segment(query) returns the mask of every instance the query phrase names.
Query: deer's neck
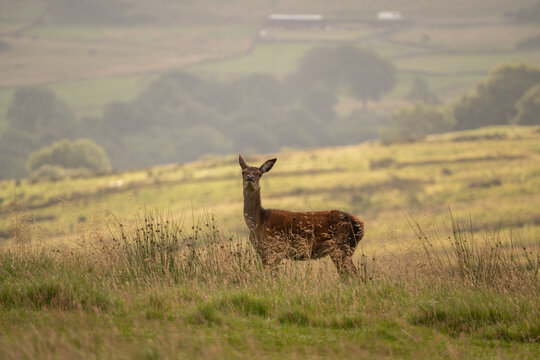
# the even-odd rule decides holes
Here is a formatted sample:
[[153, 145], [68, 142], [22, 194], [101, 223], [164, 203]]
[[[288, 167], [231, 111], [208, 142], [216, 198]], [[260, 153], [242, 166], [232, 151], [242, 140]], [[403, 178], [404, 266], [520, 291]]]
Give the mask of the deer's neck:
[[260, 193], [260, 189], [256, 190], [248, 190], [244, 189], [244, 215], [245, 221], [247, 225], [250, 230], [254, 230], [258, 227], [261, 222], [261, 214], [262, 210]]

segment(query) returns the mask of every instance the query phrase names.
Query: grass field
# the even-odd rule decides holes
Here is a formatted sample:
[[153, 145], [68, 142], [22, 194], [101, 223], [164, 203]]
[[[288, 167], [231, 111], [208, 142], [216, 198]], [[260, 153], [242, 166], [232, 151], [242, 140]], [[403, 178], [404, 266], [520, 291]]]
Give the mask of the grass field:
[[[521, 228], [529, 239], [539, 235], [540, 221], [534, 209], [538, 204], [540, 136], [535, 128], [501, 127], [430, 138], [422, 142], [407, 144], [383, 145], [372, 143], [346, 147], [285, 152], [278, 155], [278, 164], [263, 184], [264, 204], [268, 207], [315, 210], [327, 208], [340, 208], [355, 213], [372, 224], [365, 244], [376, 246], [397, 240], [414, 240], [405, 216], [408, 212], [418, 216], [433, 216], [433, 223], [446, 216], [449, 206], [459, 218], [473, 215], [479, 226], [486, 225], [493, 230], [501, 222], [503, 231]], [[0, 183], [0, 194], [3, 215], [0, 221], [0, 233], [7, 237], [12, 220], [10, 203], [15, 202], [20, 209], [27, 209], [34, 219], [33, 223], [53, 244], [56, 236], [62, 242], [88, 231], [109, 211], [122, 219], [130, 218], [146, 207], [159, 207], [172, 213], [174, 217], [198, 217], [206, 211], [215, 212], [221, 223], [232, 233], [243, 233], [242, 201], [236, 157], [211, 158], [194, 163], [165, 165], [145, 170], [129, 171], [96, 177], [48, 181], [4, 181]], [[388, 222], [395, 224], [389, 234]]]
[[[191, 164], [175, 164], [96, 177], [50, 181], [0, 181], [1, 212], [0, 235], [4, 238], [0, 252], [0, 347], [5, 359], [94, 357], [103, 358], [312, 358], [501, 358], [532, 359], [540, 357], [539, 271], [540, 267], [540, 132], [538, 127], [498, 127], [433, 136], [416, 143], [382, 145], [377, 143], [303, 151], [283, 150], [273, 170], [262, 179], [263, 206], [299, 210], [338, 208], [354, 213], [365, 221], [367, 231], [353, 258], [365, 278], [340, 279], [329, 259], [306, 262], [285, 262], [275, 271], [265, 271], [247, 241], [243, 224], [241, 180], [236, 156], [208, 158]], [[268, 156], [248, 156], [249, 163], [262, 163]]]
[[[138, 359], [198, 358], [461, 359], [539, 359], [540, 351], [540, 127], [503, 126], [432, 136], [418, 142], [385, 144], [373, 142], [343, 147], [297, 150], [284, 148], [277, 154], [244, 154], [250, 164], [259, 164], [271, 156], [279, 158], [271, 172], [262, 178], [262, 203], [267, 208], [302, 210], [342, 209], [366, 221], [366, 233], [353, 258], [360, 275], [341, 279], [329, 258], [305, 262], [285, 261], [273, 271], [264, 268], [248, 241], [244, 220], [240, 170], [236, 156], [203, 156], [200, 161], [77, 178], [0, 181], [0, 359], [60, 359], [87, 358]], [[232, 0], [218, 9], [214, 0], [180, 2], [131, 0], [137, 13], [150, 15], [154, 23], [142, 25], [60, 25], [50, 19], [28, 26], [44, 11], [47, 1], [0, 0], [0, 40], [8, 45], [0, 54], [0, 133], [6, 125], [6, 110], [18, 85], [48, 86], [79, 116], [99, 116], [107, 102], [132, 100], [161, 72], [181, 68], [205, 76], [228, 78], [257, 72], [270, 73], [280, 77], [294, 71], [301, 56], [315, 46], [347, 42], [372, 49], [398, 66], [398, 84], [379, 103], [369, 103], [370, 110], [386, 114], [406, 104], [405, 98], [415, 77], [420, 74], [441, 99], [450, 103], [500, 63], [522, 61], [540, 64], [540, 52], [515, 50], [518, 43], [539, 33], [538, 25], [512, 22], [504, 13], [532, 7], [538, 0], [443, 1], [433, 0], [359, 2], [311, 0], [280, 1]], [[266, 39], [257, 38], [268, 12], [321, 13], [337, 22], [329, 29], [268, 30]], [[368, 24], [379, 10], [401, 10], [407, 22], [393, 29]], [[359, 106], [353, 99], [343, 98], [337, 109], [345, 115]]]

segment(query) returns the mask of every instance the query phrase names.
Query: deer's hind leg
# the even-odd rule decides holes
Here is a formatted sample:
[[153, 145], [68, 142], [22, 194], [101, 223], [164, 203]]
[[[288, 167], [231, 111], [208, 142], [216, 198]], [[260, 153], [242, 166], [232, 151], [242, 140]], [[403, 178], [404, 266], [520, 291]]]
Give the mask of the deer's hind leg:
[[342, 277], [355, 276], [358, 272], [356, 267], [352, 260], [352, 255], [347, 255], [341, 252], [334, 251], [330, 253], [330, 257], [336, 267], [338, 272]]
[[339, 237], [337, 242], [335, 239], [329, 250], [329, 254], [331, 259], [335, 265], [339, 274], [343, 277], [356, 276], [358, 273], [356, 266], [352, 260], [352, 256], [355, 251], [344, 241], [339, 241]]

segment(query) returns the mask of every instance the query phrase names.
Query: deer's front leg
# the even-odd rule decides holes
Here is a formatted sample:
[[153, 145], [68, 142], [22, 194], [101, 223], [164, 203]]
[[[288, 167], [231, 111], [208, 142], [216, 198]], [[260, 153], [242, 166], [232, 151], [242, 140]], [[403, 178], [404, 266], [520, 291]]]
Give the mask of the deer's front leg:
[[260, 254], [262, 263], [265, 268], [271, 270], [275, 270], [286, 256], [287, 252], [286, 244], [284, 243], [282, 238], [278, 236], [267, 235], [259, 239]]

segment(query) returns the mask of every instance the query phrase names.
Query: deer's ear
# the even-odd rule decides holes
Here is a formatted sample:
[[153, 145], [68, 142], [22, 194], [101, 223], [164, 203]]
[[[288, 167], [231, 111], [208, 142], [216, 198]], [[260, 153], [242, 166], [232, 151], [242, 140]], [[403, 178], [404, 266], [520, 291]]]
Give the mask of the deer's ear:
[[244, 169], [248, 167], [248, 166], [241, 154], [239, 154], [239, 163], [242, 169]]
[[260, 173], [265, 173], [269, 171], [273, 166], [277, 160], [276, 158], [268, 160], [258, 169], [262, 172]]

